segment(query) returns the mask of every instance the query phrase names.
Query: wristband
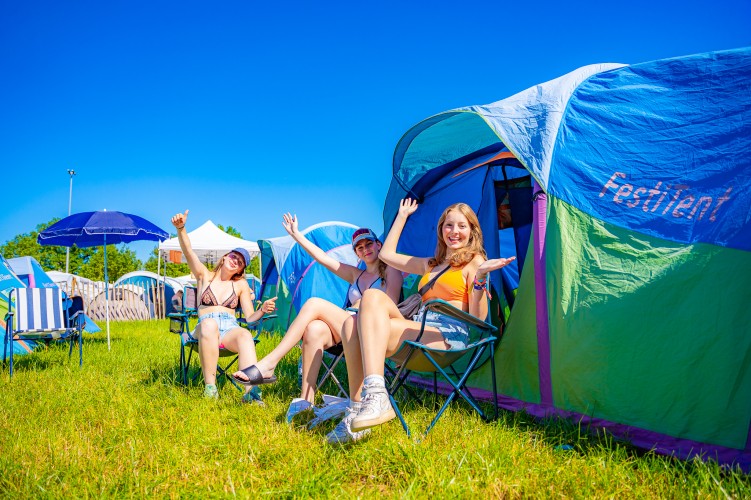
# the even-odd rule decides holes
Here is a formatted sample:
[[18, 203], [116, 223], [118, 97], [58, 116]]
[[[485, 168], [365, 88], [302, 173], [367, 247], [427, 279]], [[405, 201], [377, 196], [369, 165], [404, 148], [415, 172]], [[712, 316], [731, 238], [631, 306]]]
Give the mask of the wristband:
[[488, 299], [491, 299], [491, 296], [489, 290], [488, 292], [487, 283], [487, 276], [482, 280], [478, 280], [476, 277], [474, 281], [473, 288], [475, 290], [484, 290], [486, 295], [487, 295]]

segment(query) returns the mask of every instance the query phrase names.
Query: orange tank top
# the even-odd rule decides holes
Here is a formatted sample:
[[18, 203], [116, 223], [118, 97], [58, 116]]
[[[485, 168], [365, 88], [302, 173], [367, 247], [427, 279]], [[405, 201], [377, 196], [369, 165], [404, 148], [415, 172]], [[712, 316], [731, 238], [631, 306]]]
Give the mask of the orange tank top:
[[[444, 273], [437, 279], [432, 288], [427, 291], [423, 296], [422, 300], [425, 301], [432, 299], [440, 299], [451, 302], [452, 301], [460, 302], [464, 304], [469, 304], [469, 299], [468, 294], [469, 290], [466, 282], [462, 274], [463, 268], [452, 268]], [[426, 284], [430, 281], [432, 269], [424, 275], [423, 275], [418, 285], [418, 289]]]

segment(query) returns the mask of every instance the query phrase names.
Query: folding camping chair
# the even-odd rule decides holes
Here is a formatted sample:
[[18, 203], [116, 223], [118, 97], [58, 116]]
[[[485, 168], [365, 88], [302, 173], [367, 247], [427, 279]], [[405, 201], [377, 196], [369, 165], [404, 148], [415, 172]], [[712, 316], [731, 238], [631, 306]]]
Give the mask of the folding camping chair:
[[[82, 342], [83, 316], [81, 312], [76, 312], [68, 319], [65, 315], [63, 309], [63, 297], [60, 288], [13, 288], [9, 296], [9, 310], [5, 318], [6, 323], [3, 358], [4, 365], [10, 346], [9, 365], [10, 378], [13, 377], [14, 369], [13, 342], [24, 341], [28, 340], [49, 342], [54, 341], [69, 341], [69, 359], [72, 354], [74, 342], [77, 342], [79, 347], [79, 366], [82, 366]], [[15, 310], [11, 309], [15, 303]]]
[[[196, 287], [186, 286], [183, 291], [182, 311], [166, 315], [170, 318], [170, 332], [180, 335], [180, 378], [183, 385], [188, 385], [188, 373], [193, 353], [198, 351], [198, 340], [191, 335], [190, 320], [197, 316], [197, 307], [198, 303]], [[217, 364], [217, 379], [223, 376], [240, 390], [244, 389], [227, 375], [238, 358], [238, 354], [226, 349], [219, 349], [219, 360], [226, 360]], [[248, 323], [242, 318], [238, 319], [239, 324], [256, 333], [254, 340], [257, 345], [259, 341], [258, 336], [265, 321], [276, 317], [276, 315], [268, 315], [255, 322]], [[198, 378], [200, 372], [194, 376], [193, 380]]]
[[[464, 349], [448, 350], [431, 348], [420, 342], [425, 326], [425, 316], [423, 316], [420, 332], [415, 341], [405, 341], [397, 352], [387, 363], [386, 372], [390, 375], [387, 387], [392, 405], [407, 435], [412, 435], [394, 397], [400, 388], [404, 388], [410, 397], [420, 399], [415, 392], [405, 385], [409, 377], [414, 374], [423, 375], [433, 375], [433, 393], [437, 395], [439, 374], [450, 386], [451, 392], [424, 433], [423, 438], [433, 428], [450, 403], [459, 395], [486, 421], [490, 420], [465, 384], [472, 372], [482, 364], [481, 362], [489, 358], [491, 365], [494, 409], [496, 419], [498, 415], [494, 357], [497, 338], [492, 334], [498, 330], [495, 326], [460, 310], [443, 300], [435, 299], [424, 303], [425, 310], [431, 310], [457, 319], [469, 326], [470, 342]], [[397, 368], [388, 365], [393, 362]]]

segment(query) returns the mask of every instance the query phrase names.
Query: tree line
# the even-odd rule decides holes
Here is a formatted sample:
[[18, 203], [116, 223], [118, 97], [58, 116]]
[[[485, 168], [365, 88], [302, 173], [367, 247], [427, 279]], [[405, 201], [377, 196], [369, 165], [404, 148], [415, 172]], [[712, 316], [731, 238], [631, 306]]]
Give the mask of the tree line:
[[[37, 260], [45, 271], [56, 270], [65, 272], [66, 248], [59, 246], [42, 246], [37, 241], [39, 233], [61, 219], [54, 218], [48, 222], [40, 224], [31, 232], [20, 234], [0, 246], [0, 254], [6, 258], [29, 256]], [[140, 270], [150, 271], [156, 273], [158, 269], [158, 244], [154, 248], [145, 263], [139, 259], [134, 251], [128, 249], [127, 244], [107, 245], [108, 275], [113, 281], [127, 273]], [[69, 272], [96, 281], [104, 281], [104, 252], [102, 246], [83, 248], [74, 246], [70, 248]], [[187, 264], [166, 262], [166, 276], [173, 277], [183, 276], [191, 273]], [[247, 272], [260, 277], [260, 263], [257, 256], [251, 262]], [[224, 227], [216, 225], [230, 235], [242, 238], [240, 232], [232, 226]], [[162, 267], [160, 274], [165, 273]]]

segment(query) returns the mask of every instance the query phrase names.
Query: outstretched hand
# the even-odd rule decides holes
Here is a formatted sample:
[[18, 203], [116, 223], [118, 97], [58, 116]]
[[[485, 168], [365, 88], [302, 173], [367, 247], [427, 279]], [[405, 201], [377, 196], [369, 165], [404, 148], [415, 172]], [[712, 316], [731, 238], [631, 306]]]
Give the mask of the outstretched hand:
[[489, 273], [498, 269], [504, 267], [516, 259], [516, 257], [509, 257], [511, 258], [506, 258], [490, 259], [483, 262], [478, 268], [476, 272], [476, 276], [480, 279], [484, 277]]
[[274, 297], [265, 301], [264, 301], [260, 308], [263, 312], [265, 314], [271, 313], [275, 311], [276, 309], [275, 301], [277, 300], [277, 297]]
[[189, 210], [187, 210], [183, 213], [179, 213], [175, 215], [171, 218], [171, 222], [176, 229], [180, 229], [184, 227], [187, 221], [188, 215]]
[[293, 215], [289, 213], [283, 214], [283, 226], [288, 233], [292, 236], [298, 232], [298, 223], [296, 215]]
[[400, 201], [400, 206], [397, 214], [407, 218], [416, 211], [418, 207], [418, 204], [416, 200], [409, 198], [405, 198]]

